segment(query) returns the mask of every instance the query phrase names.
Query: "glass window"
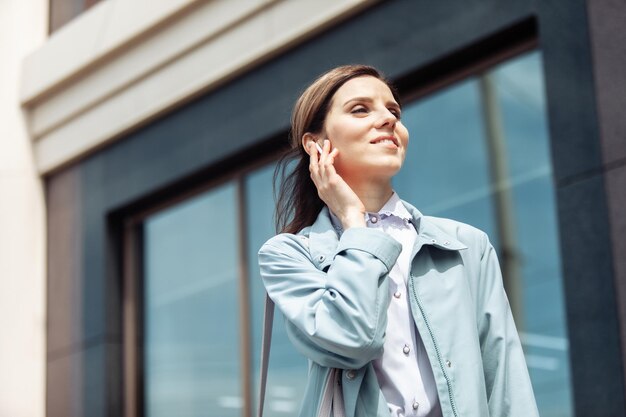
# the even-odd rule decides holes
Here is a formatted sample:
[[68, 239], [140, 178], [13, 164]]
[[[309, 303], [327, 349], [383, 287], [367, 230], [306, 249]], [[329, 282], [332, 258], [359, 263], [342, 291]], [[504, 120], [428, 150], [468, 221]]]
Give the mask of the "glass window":
[[487, 232], [499, 255], [503, 271], [505, 284], [520, 334], [540, 412], [543, 417], [572, 416], [570, 377], [555, 202], [549, 149], [541, 59], [540, 52], [532, 52], [507, 62], [478, 77], [471, 78], [405, 107], [403, 111], [403, 120], [410, 132], [409, 152], [404, 168], [395, 179], [394, 186], [400, 196], [418, 207], [424, 214], [451, 218], [471, 224]]
[[[406, 106], [402, 117], [412, 136], [404, 168], [393, 183], [400, 196], [418, 207], [424, 214], [451, 218], [474, 225], [488, 233], [500, 256], [506, 288], [517, 323], [541, 415], [545, 417], [572, 416], [568, 348], [561, 283], [561, 272], [540, 52], [531, 52]], [[234, 180], [149, 217], [144, 224], [144, 387], [146, 416], [241, 416], [244, 408], [242, 376], [251, 374], [253, 393], [257, 393], [264, 299], [264, 291], [257, 265], [257, 249], [274, 234], [272, 181], [274, 164], [269, 164]], [[267, 417], [296, 416], [306, 384], [307, 360], [294, 350], [286, 335], [283, 319], [278, 311], [275, 317], [265, 410]], [[242, 339], [251, 341], [251, 369], [240, 369], [240, 360], [247, 350], [240, 346]], [[247, 300], [240, 299], [239, 278], [241, 270], [247, 271]], [[240, 320], [249, 320], [250, 338], [240, 334]], [[239, 318], [239, 304], [249, 303], [250, 317]], [[240, 232], [239, 215], [242, 211], [246, 228]], [[241, 259], [248, 264], [244, 269], [239, 265]], [[240, 207], [239, 196], [246, 205]]]
[[144, 377], [145, 412], [146, 417], [218, 417], [241, 416], [242, 403], [240, 370], [238, 276], [238, 235], [236, 183], [229, 183], [147, 218], [144, 227]]
[[[257, 252], [264, 242], [275, 234], [273, 218], [274, 202], [272, 198], [272, 179], [275, 165], [272, 164], [249, 175], [245, 182], [245, 188], [247, 205], [246, 210], [248, 229], [248, 257], [250, 281], [252, 321], [251, 326], [253, 337], [253, 373], [255, 384], [254, 394], [258, 393], [258, 381], [265, 292], [258, 269]], [[307, 366], [306, 359], [294, 349], [287, 337], [282, 315], [276, 308], [273, 332], [264, 415], [270, 417], [292, 416], [297, 415], [306, 384]]]
[[493, 80], [501, 110], [502, 123], [507, 151], [505, 156], [509, 170], [508, 186], [513, 204], [513, 225], [517, 239], [516, 251], [518, 256], [520, 287], [515, 297], [520, 306], [518, 324], [541, 415], [545, 417], [572, 415], [570, 404], [570, 376], [565, 311], [562, 289], [562, 281], [554, 189], [551, 164], [541, 59], [540, 53], [532, 53], [494, 69]]
[[469, 80], [442, 91], [426, 99], [409, 104], [403, 108], [402, 119], [410, 134], [409, 151], [400, 174], [394, 180], [394, 187], [400, 196], [426, 214], [450, 218], [479, 226], [488, 234], [495, 235], [494, 211], [490, 200], [489, 175], [489, 161], [481, 118], [481, 109], [480, 95], [474, 80]]

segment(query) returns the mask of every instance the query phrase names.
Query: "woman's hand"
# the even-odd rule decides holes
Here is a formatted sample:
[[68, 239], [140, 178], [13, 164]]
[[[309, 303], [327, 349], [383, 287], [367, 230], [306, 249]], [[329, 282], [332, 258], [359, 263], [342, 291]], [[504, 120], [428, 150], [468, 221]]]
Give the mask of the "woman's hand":
[[321, 154], [318, 155], [318, 151], [314, 142], [309, 141], [310, 169], [311, 177], [318, 191], [319, 196], [334, 214], [338, 217], [342, 224], [344, 230], [353, 227], [365, 227], [365, 208], [362, 202], [356, 194], [335, 170], [334, 163], [334, 159], [340, 151], [336, 148], [329, 152], [330, 146], [330, 142], [325, 138]]

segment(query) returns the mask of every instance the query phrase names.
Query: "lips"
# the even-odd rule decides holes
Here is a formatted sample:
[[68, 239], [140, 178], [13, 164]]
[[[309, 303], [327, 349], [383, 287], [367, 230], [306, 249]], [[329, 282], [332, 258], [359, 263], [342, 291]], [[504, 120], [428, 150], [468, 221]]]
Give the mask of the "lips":
[[369, 142], [372, 144], [378, 144], [380, 143], [385, 144], [394, 145], [399, 148], [399, 143], [397, 139], [393, 136], [381, 136]]

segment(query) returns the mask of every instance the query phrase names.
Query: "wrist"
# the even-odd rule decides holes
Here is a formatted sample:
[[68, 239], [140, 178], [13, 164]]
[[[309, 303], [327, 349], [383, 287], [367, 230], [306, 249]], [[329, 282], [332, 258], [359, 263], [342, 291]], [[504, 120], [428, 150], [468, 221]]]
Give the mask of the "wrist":
[[365, 212], [356, 211], [352, 211], [354, 212], [347, 213], [343, 216], [340, 219], [343, 229], [345, 230], [352, 227], [366, 227], [365, 216]]

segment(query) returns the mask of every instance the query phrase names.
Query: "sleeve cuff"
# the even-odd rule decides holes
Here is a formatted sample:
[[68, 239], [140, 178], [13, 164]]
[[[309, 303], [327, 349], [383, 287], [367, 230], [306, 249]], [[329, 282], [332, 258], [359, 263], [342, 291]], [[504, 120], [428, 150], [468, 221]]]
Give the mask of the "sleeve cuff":
[[336, 254], [349, 249], [354, 249], [363, 251], [369, 253], [382, 261], [386, 266], [388, 271], [391, 270], [402, 250], [402, 245], [392, 237], [380, 230], [365, 228], [355, 228], [346, 229], [341, 236], [336, 252]]

